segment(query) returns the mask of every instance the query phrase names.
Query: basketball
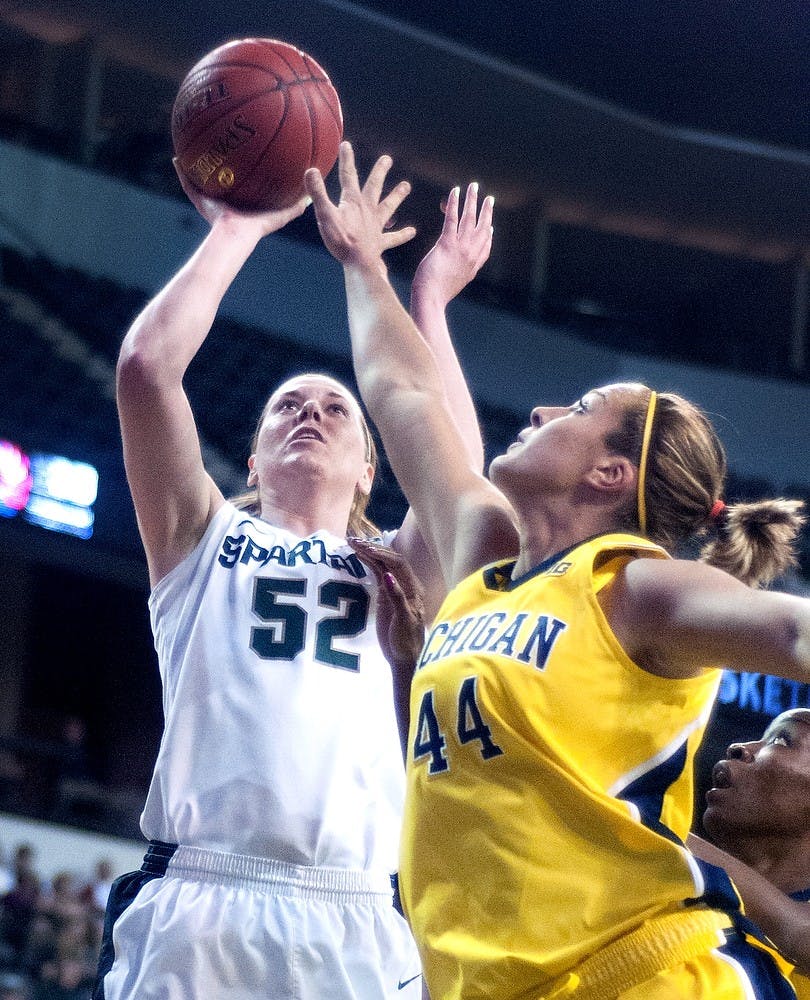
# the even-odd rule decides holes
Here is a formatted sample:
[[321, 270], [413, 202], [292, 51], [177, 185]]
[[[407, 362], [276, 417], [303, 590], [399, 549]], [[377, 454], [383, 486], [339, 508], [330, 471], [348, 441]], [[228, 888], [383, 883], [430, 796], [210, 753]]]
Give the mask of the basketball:
[[211, 51], [191, 68], [180, 86], [172, 111], [172, 141], [178, 168], [193, 187], [206, 196], [248, 212], [288, 207], [304, 194], [304, 172], [314, 166], [325, 176], [335, 163], [343, 133], [342, 112], [338, 96], [326, 72], [311, 56], [287, 43], [273, 39], [251, 38], [231, 41]]

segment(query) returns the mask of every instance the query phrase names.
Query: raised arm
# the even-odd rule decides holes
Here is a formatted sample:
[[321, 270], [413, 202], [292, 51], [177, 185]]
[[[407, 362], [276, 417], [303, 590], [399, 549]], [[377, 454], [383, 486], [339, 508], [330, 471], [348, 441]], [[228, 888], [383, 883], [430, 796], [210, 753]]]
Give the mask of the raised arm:
[[492, 244], [494, 199], [490, 196], [484, 199], [478, 213], [478, 184], [473, 183], [468, 186], [460, 216], [460, 191], [457, 186], [451, 190], [446, 201], [442, 231], [436, 243], [422, 260], [416, 270], [411, 286], [410, 314], [435, 356], [449, 406], [474, 466], [483, 470], [484, 448], [475, 406], [453, 345], [446, 314], [447, 307], [474, 278], [489, 256]]
[[[452, 342], [446, 314], [447, 306], [474, 278], [487, 259], [491, 248], [493, 198], [485, 198], [479, 214], [477, 184], [471, 184], [467, 190], [463, 211], [459, 218], [459, 189], [455, 188], [448, 194], [442, 230], [437, 241], [418, 266], [411, 287], [411, 314], [422, 335], [430, 347], [438, 367], [448, 407], [454, 418], [473, 468], [482, 471], [484, 464], [484, 445], [475, 406]], [[430, 549], [417, 525], [413, 512], [409, 511], [393, 544], [406, 557], [423, 583], [427, 613], [432, 618], [446, 592], [446, 585], [436, 556]]]
[[410, 189], [406, 182], [398, 183], [384, 199], [381, 192], [392, 161], [381, 156], [361, 189], [350, 144], [342, 143], [339, 164], [342, 197], [336, 207], [329, 199], [319, 172], [312, 170], [305, 175], [324, 243], [344, 268], [355, 370], [361, 394], [380, 433], [392, 467], [432, 551], [437, 555], [448, 587], [488, 560], [518, 550], [512, 510], [504, 498], [471, 463], [462, 436], [451, 414], [437, 361], [389, 284], [382, 261], [383, 252], [411, 237], [412, 231], [389, 232], [384, 227]]
[[244, 216], [186, 190], [211, 228], [198, 249], [173, 278], [145, 307], [124, 338], [117, 365], [117, 399], [126, 471], [153, 586], [194, 548], [224, 498], [205, 470], [195, 421], [182, 383], [185, 372], [210, 330], [223, 296], [260, 239], [303, 212], [306, 200], [285, 211]]

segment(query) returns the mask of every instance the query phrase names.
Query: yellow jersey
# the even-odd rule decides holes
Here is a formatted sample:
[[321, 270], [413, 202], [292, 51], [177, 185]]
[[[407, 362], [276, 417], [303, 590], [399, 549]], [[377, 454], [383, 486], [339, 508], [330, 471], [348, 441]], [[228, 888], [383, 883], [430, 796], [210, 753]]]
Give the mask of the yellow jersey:
[[473, 573], [448, 595], [429, 634], [412, 684], [406, 807], [400, 863], [400, 884], [404, 908], [421, 948], [428, 987], [437, 999], [539, 997], [546, 986], [590, 955], [649, 918], [708, 898], [716, 887], [704, 879], [704, 867], [682, 846], [693, 817], [693, 757], [702, 737], [720, 681], [719, 668], [682, 681], [653, 676], [629, 659], [609, 626], [596, 596], [632, 558], [669, 558], [663, 549], [638, 536], [615, 534], [590, 539], [512, 581], [512, 563], [495, 564]]
[[[804, 974], [793, 969], [789, 977], [797, 996], [798, 1000], [810, 1000], [810, 976]], [[806, 889], [795, 893], [790, 894], [793, 899], [800, 902], [810, 902], [810, 889]]]
[[797, 1000], [810, 1000], [810, 977], [807, 976], [794, 970], [789, 976], [791, 982], [796, 993]]

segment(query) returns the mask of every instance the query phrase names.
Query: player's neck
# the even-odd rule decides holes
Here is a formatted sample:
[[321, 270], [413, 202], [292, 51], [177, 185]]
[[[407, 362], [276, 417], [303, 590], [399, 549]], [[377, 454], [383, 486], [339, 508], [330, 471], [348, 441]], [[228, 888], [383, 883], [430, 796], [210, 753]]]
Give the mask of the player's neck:
[[301, 496], [291, 502], [285, 503], [277, 500], [271, 503], [263, 502], [260, 517], [275, 526], [291, 532], [303, 538], [319, 531], [325, 531], [342, 538], [347, 536], [347, 512], [342, 510], [336, 504], [328, 502], [313, 502], [312, 498]]
[[614, 530], [613, 523], [598, 512], [586, 510], [572, 517], [572, 507], [563, 505], [557, 510], [549, 504], [543, 511], [534, 510], [529, 517], [522, 513], [521, 520], [521, 550], [513, 572], [517, 577], [529, 571], [555, 554], [569, 550], [586, 539]]
[[734, 854], [756, 870], [764, 877], [783, 892], [790, 893], [805, 890], [810, 886], [810, 837], [785, 838], [774, 836], [765, 838], [753, 838], [749, 841], [735, 844]]

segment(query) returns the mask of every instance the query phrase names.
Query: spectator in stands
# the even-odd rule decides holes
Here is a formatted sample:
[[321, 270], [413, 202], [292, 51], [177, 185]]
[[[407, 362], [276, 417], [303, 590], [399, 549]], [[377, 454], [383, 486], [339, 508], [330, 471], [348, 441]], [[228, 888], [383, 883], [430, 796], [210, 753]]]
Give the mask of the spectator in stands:
[[715, 765], [712, 775], [713, 786], [707, 794], [702, 823], [712, 842], [691, 834], [687, 843], [697, 856], [726, 870], [741, 893], [747, 915], [758, 924], [795, 968], [791, 978], [799, 1000], [810, 1000], [810, 791], [810, 709], [792, 709], [781, 714], [772, 721], [758, 741], [730, 744], [725, 758]]
[[35, 850], [32, 844], [26, 842], [22, 842], [15, 848], [13, 865], [14, 869], [15, 877], [18, 881], [21, 873], [36, 875], [35, 862]]
[[[810, 600], [753, 589], [777, 576], [793, 561], [802, 505], [785, 499], [725, 506], [725, 453], [708, 418], [684, 398], [635, 383], [606, 384], [566, 407], [536, 406], [514, 443], [491, 463], [488, 481], [467, 459], [435, 363], [379, 263], [388, 235], [380, 205], [389, 159], [380, 159], [361, 188], [348, 142], [340, 149], [341, 202], [332, 204], [317, 169], [306, 174], [324, 244], [343, 265], [357, 381], [404, 492], [451, 588], [430, 633], [412, 683], [406, 807], [401, 855], [402, 901], [420, 947], [428, 988], [436, 998], [610, 997], [625, 1000], [790, 998], [793, 994], [764, 943], [744, 938], [736, 893], [721, 871], [698, 864], [684, 845], [693, 807], [693, 759], [720, 683], [720, 663], [739, 670], [767, 661], [773, 673], [799, 681], [810, 677]], [[696, 536], [706, 539], [700, 562], [669, 556]]]
[[20, 865], [17, 870], [15, 886], [0, 900], [0, 923], [6, 940], [18, 955], [25, 946], [30, 925], [37, 913], [41, 895], [41, 881], [38, 875], [26, 865]]
[[90, 1000], [92, 985], [92, 974], [88, 975], [86, 965], [78, 959], [59, 955], [53, 962], [47, 964], [43, 969], [41, 978], [35, 983], [33, 991], [33, 1000]]
[[55, 873], [48, 888], [41, 895], [37, 905], [38, 912], [47, 917], [51, 922], [57, 934], [66, 925], [78, 918], [84, 918], [87, 911], [79, 896], [75, 878], [71, 872], [64, 870]]
[[31, 996], [28, 983], [24, 976], [12, 972], [0, 973], [0, 1000], [31, 1000]]
[[92, 879], [84, 887], [81, 894], [83, 900], [91, 912], [101, 914], [105, 911], [113, 879], [113, 869], [109, 858], [99, 858], [95, 865]]
[[24, 944], [15, 963], [15, 968], [29, 977], [34, 981], [41, 977], [42, 969], [46, 964], [55, 960], [57, 952], [57, 930], [52, 920], [44, 914], [37, 913], [30, 922]]
[[[408, 928], [392, 905], [404, 777], [396, 724], [390, 660], [400, 689], [411, 680], [396, 670], [400, 659], [409, 667], [424, 635], [419, 613], [390, 622], [378, 613], [381, 587], [395, 597], [418, 590], [407, 565], [418, 575], [428, 609], [435, 609], [445, 585], [410, 516], [377, 547], [367, 542], [380, 534], [364, 514], [376, 466], [372, 439], [358, 403], [345, 385], [319, 373], [292, 377], [272, 393], [259, 422], [248, 463], [248, 496], [229, 503], [206, 471], [183, 377], [214, 321], [221, 299], [259, 241], [305, 211], [305, 201], [283, 210], [245, 216], [187, 190], [211, 229], [192, 257], [137, 318], [125, 338], [118, 363], [118, 402], [126, 468], [152, 583], [150, 606], [164, 688], [165, 730], [141, 824], [150, 846], [142, 871], [117, 880], [109, 897], [97, 995], [111, 1000], [167, 997], [302, 995], [372, 999], [420, 996], [420, 967]], [[471, 198], [464, 226], [434, 269], [444, 287], [464, 287], [488, 254], [492, 227]], [[458, 398], [456, 414], [471, 461], [483, 462], [483, 450], [472, 405], [456, 367], [444, 371], [444, 391]], [[440, 358], [456, 360], [440, 341], [447, 327], [425, 331]], [[386, 223], [408, 190], [404, 185], [380, 207]], [[386, 246], [395, 247], [404, 237], [392, 232]]]

